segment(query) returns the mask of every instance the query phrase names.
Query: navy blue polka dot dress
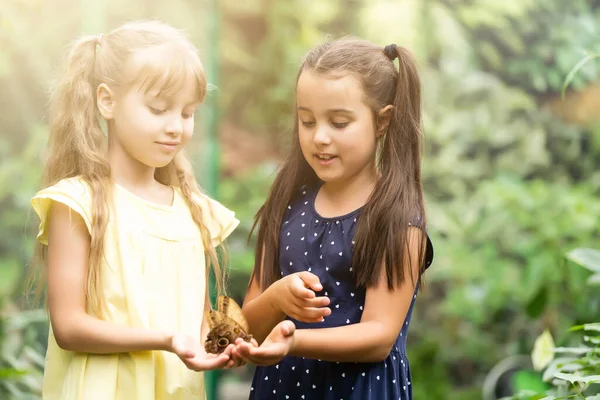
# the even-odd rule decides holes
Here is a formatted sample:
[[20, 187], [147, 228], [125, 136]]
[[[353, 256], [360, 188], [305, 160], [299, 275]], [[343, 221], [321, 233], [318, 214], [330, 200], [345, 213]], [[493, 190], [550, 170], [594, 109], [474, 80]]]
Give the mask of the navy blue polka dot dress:
[[[291, 319], [298, 329], [309, 329], [328, 328], [359, 323], [363, 312], [366, 290], [355, 285], [351, 263], [354, 231], [360, 215], [360, 209], [349, 214], [334, 218], [323, 218], [315, 211], [314, 202], [318, 188], [311, 190], [303, 188], [299, 198], [288, 206], [280, 234], [280, 263], [282, 276], [302, 271], [309, 271], [318, 276], [323, 286], [322, 294], [329, 297], [332, 314], [320, 323], [304, 323]], [[411, 376], [406, 351], [406, 338], [417, 293], [416, 289], [403, 327], [389, 356], [382, 362], [372, 363], [332, 362], [300, 357], [286, 357], [279, 364], [256, 368], [249, 399], [253, 400], [288, 399], [296, 400], [307, 399], [332, 400], [412, 400]], [[428, 239], [426, 266], [430, 265], [433, 258], [433, 249]]]

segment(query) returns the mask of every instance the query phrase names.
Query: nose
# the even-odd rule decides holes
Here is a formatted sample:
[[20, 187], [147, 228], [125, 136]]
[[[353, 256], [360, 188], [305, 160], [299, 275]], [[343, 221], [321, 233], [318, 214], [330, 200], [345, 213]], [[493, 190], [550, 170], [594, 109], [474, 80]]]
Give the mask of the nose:
[[323, 124], [319, 125], [318, 125], [315, 131], [313, 139], [316, 145], [329, 145], [331, 142], [331, 137], [329, 133], [329, 129], [327, 125]]
[[168, 120], [166, 127], [165, 126], [166, 133], [172, 136], [178, 136], [182, 134], [183, 132], [183, 123], [182, 118], [180, 115], [176, 115], [174, 116]]

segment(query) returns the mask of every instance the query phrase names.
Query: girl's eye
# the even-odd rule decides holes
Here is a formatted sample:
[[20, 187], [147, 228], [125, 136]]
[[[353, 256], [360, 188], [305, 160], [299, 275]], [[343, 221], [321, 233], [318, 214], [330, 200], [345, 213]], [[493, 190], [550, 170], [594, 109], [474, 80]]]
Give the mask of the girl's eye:
[[194, 113], [185, 113], [181, 115], [186, 119], [189, 119], [194, 117]]
[[302, 125], [305, 127], [310, 128], [308, 127], [313, 127], [315, 124], [315, 122], [307, 121], [301, 121]]
[[340, 123], [338, 122], [332, 122], [332, 124], [335, 128], [340, 129], [342, 129], [346, 127], [349, 123], [347, 122]]
[[165, 112], [167, 110], [163, 110], [159, 109], [149, 106], [148, 107], [153, 114], [159, 115]]

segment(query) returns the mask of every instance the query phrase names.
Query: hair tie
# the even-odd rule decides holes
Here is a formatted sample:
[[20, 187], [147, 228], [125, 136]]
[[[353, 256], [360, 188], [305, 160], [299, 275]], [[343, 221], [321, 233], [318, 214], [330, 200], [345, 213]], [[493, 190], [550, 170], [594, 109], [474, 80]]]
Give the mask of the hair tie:
[[98, 35], [96, 41], [97, 41], [97, 45], [101, 46], [104, 34], [102, 33]]
[[398, 57], [397, 50], [396, 52], [397, 45], [395, 44], [390, 44], [384, 47], [384, 54], [392, 61], [393, 61]]

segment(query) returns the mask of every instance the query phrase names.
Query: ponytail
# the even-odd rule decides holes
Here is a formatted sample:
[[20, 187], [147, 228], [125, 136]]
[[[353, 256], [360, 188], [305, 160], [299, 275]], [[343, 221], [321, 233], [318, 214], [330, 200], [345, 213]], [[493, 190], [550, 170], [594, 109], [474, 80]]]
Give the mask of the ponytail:
[[[362, 267], [356, 268], [358, 284], [369, 286], [378, 280], [380, 266], [386, 269], [387, 283], [390, 289], [396, 284], [402, 284], [406, 281], [407, 261], [409, 266], [413, 263], [408, 252], [409, 234], [409, 227], [414, 224], [425, 229], [426, 221], [421, 183], [420, 157], [422, 137], [420, 80], [414, 59], [408, 50], [403, 47], [392, 44], [384, 47], [384, 53], [391, 62], [398, 58], [399, 64], [395, 79], [390, 81], [394, 86], [391, 90], [393, 100], [389, 125], [383, 139], [378, 165], [381, 176], [362, 214], [356, 233], [356, 244], [353, 263]], [[427, 236], [423, 232], [417, 257], [420, 275], [425, 267], [426, 240]], [[376, 242], [370, 238], [374, 229], [378, 232]], [[415, 283], [411, 273], [411, 280]]]

